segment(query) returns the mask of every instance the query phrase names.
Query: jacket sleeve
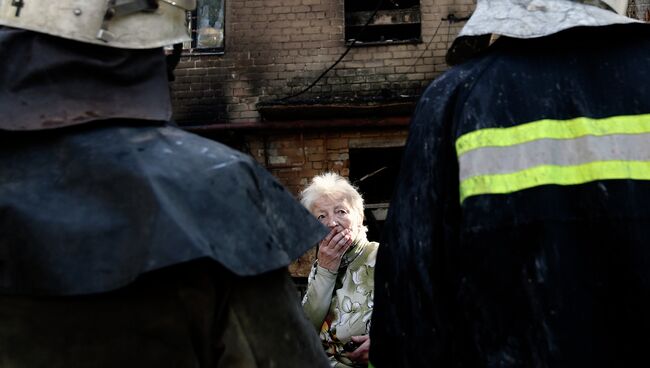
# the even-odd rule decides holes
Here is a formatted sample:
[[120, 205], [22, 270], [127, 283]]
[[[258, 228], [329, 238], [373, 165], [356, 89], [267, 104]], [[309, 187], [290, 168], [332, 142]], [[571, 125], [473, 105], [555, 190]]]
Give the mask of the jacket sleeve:
[[[295, 293], [295, 287], [286, 270], [276, 270], [258, 276], [241, 278], [236, 278], [229, 300], [223, 338], [224, 350], [216, 368], [247, 367], [256, 368], [276, 366], [281, 367], [293, 367], [326, 368], [330, 367], [329, 361], [323, 349], [317, 333], [310, 328], [310, 323], [305, 317]], [[273, 303], [264, 306], [261, 311], [260, 303]]]
[[332, 298], [337, 274], [315, 264], [310, 273], [307, 290], [302, 302], [304, 310], [308, 318], [312, 323], [318, 332], [320, 332], [323, 322], [328, 312]]
[[396, 187], [384, 228], [375, 271], [375, 304], [372, 323], [370, 360], [375, 368], [434, 366], [447, 367], [452, 366], [449, 360], [454, 319], [451, 314], [454, 304], [452, 289], [454, 282], [453, 265], [449, 263], [448, 249], [453, 249], [456, 241], [459, 214], [458, 175], [452, 132], [456, 82], [453, 77], [443, 75], [424, 92], [413, 116]]

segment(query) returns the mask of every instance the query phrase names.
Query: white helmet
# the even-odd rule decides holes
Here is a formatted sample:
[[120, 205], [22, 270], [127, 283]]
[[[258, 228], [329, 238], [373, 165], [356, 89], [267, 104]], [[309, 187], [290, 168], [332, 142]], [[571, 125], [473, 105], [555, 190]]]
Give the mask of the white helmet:
[[521, 39], [543, 37], [571, 28], [581, 26], [604, 26], [616, 24], [634, 23], [640, 21], [624, 16], [627, 9], [627, 0], [477, 0], [476, 9], [449, 49], [446, 60], [451, 64], [455, 64], [467, 57], [469, 53], [474, 53], [488, 46], [491, 36], [504, 36]]
[[190, 40], [186, 12], [195, 8], [197, 0], [14, 0], [12, 1], [0, 1], [0, 25], [23, 29], [52, 35], [77, 41], [119, 48], [136, 49], [154, 48]]

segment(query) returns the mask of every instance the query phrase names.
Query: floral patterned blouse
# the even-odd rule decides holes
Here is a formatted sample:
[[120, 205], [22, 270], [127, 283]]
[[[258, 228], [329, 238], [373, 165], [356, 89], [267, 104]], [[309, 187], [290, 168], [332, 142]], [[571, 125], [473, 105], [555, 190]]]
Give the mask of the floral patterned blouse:
[[369, 333], [373, 306], [374, 286], [374, 272], [378, 243], [366, 241], [355, 242], [343, 257], [338, 272], [332, 272], [320, 266], [315, 262], [308, 279], [308, 287], [302, 303], [307, 316], [319, 332], [321, 340], [333, 367], [355, 367], [354, 363], [345, 357], [343, 346], [350, 341], [352, 336], [365, 335]]

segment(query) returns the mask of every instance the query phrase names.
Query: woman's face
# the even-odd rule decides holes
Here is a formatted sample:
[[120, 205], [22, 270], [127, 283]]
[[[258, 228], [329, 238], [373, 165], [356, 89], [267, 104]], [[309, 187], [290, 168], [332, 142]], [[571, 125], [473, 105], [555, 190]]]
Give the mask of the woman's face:
[[355, 240], [361, 224], [357, 214], [353, 211], [347, 200], [341, 197], [337, 197], [331, 198], [327, 196], [322, 196], [313, 203], [311, 212], [320, 222], [329, 228], [332, 229], [338, 225], [345, 229], [350, 229]]

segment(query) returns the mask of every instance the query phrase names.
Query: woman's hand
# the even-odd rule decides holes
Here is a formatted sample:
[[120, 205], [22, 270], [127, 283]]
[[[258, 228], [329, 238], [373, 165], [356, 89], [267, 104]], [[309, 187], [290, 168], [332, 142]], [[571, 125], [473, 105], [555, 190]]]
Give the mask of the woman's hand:
[[360, 346], [353, 351], [345, 354], [349, 359], [357, 363], [368, 364], [369, 358], [370, 339], [369, 335], [363, 335], [359, 336], [352, 336], [351, 340]]
[[319, 244], [318, 254], [317, 256], [319, 265], [333, 272], [337, 272], [343, 255], [351, 245], [353, 240], [350, 229], [345, 229], [337, 224], [330, 232]]

